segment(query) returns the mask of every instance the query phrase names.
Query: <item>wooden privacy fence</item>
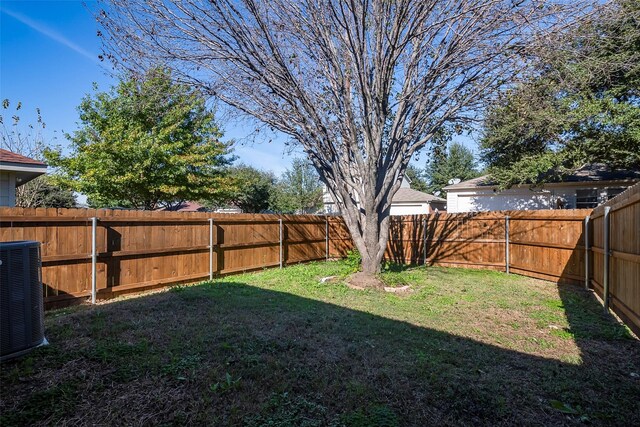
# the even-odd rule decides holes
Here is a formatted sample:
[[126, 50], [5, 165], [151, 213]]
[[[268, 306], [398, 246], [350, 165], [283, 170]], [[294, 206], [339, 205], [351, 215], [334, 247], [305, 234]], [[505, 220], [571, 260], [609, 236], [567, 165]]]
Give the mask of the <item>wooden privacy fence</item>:
[[[276, 215], [226, 214], [108, 210], [0, 208], [0, 241], [35, 240], [42, 242], [43, 280], [47, 307], [64, 305], [75, 299], [90, 297], [108, 297], [114, 294], [173, 284], [199, 281], [217, 276], [314, 260], [343, 257], [354, 245], [342, 218], [307, 215], [280, 216]], [[595, 210], [512, 211], [391, 217], [390, 236], [385, 258], [391, 262], [495, 269], [553, 281], [591, 286], [636, 332], [640, 331], [640, 183]]]
[[395, 217], [391, 221], [391, 232], [385, 259], [398, 263], [456, 266], [500, 270], [555, 282], [582, 285], [593, 289], [603, 300], [606, 310], [610, 308], [623, 319], [632, 330], [640, 335], [640, 183], [594, 210], [513, 211]]
[[624, 320], [640, 336], [640, 184], [636, 184], [603, 205], [596, 208], [587, 221], [589, 238], [590, 258], [587, 267], [588, 283], [602, 299], [606, 310], [610, 308]]
[[[341, 219], [307, 215], [288, 216], [134, 211], [117, 210], [0, 208], [0, 241], [31, 240], [41, 241], [42, 271], [46, 307], [65, 305], [71, 300], [88, 297], [101, 298], [128, 291], [135, 291], [164, 285], [199, 281], [222, 275], [326, 258], [343, 256], [351, 241]], [[330, 245], [328, 239], [329, 233], [333, 235]]]
[[390, 261], [398, 263], [439, 265], [500, 270], [558, 282], [585, 283], [584, 219], [592, 210], [577, 210], [478, 212], [474, 213], [392, 217], [390, 228], [390, 239], [385, 258]]

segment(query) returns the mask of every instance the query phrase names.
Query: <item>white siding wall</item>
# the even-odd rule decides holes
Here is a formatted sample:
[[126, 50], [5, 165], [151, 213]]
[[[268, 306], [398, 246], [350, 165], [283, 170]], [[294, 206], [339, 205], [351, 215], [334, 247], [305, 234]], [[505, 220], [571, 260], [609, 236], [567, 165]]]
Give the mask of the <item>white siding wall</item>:
[[391, 205], [390, 215], [406, 215], [425, 214], [429, 213], [429, 203], [405, 203], [401, 204], [395, 203]]
[[7, 172], [0, 171], [0, 206], [7, 206], [11, 207], [15, 206], [15, 174]]
[[591, 184], [582, 186], [550, 186], [546, 189], [533, 191], [527, 188], [515, 188], [496, 193], [491, 189], [456, 190], [447, 192], [447, 213], [506, 210], [530, 210], [555, 209], [557, 200], [561, 199], [564, 203], [565, 207], [571, 209], [576, 208], [576, 190], [594, 188], [598, 189], [598, 200], [600, 204], [607, 200], [607, 187], [619, 187], [619, 185], [611, 184]]
[[492, 189], [487, 190], [483, 189], [481, 190], [447, 191], [447, 213], [484, 211], [507, 210], [526, 210], [549, 209], [551, 201], [551, 194], [548, 192], [534, 192], [527, 189], [512, 189], [499, 193], [494, 193]]

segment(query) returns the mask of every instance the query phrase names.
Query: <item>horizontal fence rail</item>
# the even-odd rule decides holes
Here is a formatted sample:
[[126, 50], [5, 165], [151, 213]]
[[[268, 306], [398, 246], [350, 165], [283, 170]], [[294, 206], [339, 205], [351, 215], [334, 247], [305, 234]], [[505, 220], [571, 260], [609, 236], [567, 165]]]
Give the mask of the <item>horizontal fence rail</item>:
[[[136, 291], [174, 284], [200, 281], [219, 276], [283, 265], [344, 256], [350, 245], [350, 240], [340, 218], [306, 215], [254, 215], [78, 209], [52, 209], [0, 208], [0, 241], [32, 240], [41, 241], [42, 271], [46, 307], [63, 306], [74, 300], [88, 298], [107, 298], [120, 293]], [[333, 235], [333, 241], [328, 245], [327, 230]]]
[[552, 281], [576, 284], [584, 282], [585, 261], [584, 250], [584, 220], [592, 210], [577, 210], [488, 212], [395, 217], [391, 219], [389, 244], [384, 258], [391, 262], [409, 264], [421, 264], [490, 269], [516, 273]]
[[[62, 306], [79, 299], [100, 298], [174, 284], [200, 281], [220, 276], [308, 261], [342, 258], [354, 247], [350, 234], [342, 218], [333, 216], [189, 213], [113, 210], [0, 208], [0, 241], [36, 240], [42, 243], [42, 268], [46, 307]], [[605, 248], [603, 227], [604, 219], [603, 208], [575, 210], [517, 211], [397, 216], [390, 218], [390, 234], [385, 258], [387, 262], [491, 269], [558, 282], [591, 286], [603, 297]], [[626, 320], [636, 332], [640, 326], [640, 245], [638, 237], [640, 223], [640, 184], [610, 201], [609, 296], [612, 308]]]

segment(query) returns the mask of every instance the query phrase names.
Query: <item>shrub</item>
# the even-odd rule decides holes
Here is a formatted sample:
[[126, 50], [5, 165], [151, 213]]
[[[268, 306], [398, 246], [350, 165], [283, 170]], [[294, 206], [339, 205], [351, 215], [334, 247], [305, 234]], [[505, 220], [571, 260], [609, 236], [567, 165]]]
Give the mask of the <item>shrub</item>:
[[354, 273], [360, 270], [361, 262], [361, 255], [357, 249], [353, 249], [348, 251], [346, 255], [345, 262], [349, 268], [351, 273], [352, 272]]

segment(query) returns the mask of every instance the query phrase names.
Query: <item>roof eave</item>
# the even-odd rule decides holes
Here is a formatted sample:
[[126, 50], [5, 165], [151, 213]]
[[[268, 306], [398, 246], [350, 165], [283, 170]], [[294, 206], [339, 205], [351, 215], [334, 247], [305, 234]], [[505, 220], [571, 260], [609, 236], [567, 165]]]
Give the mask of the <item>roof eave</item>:
[[30, 165], [11, 162], [0, 162], [0, 172], [7, 172], [15, 174], [15, 186], [18, 187], [27, 183], [39, 176], [46, 174], [47, 170], [47, 166], [44, 164], [40, 165], [34, 164]]
[[46, 173], [47, 169], [47, 165], [43, 163], [41, 164], [35, 164], [11, 162], [0, 161], [0, 171], [22, 172], [41, 173]]

